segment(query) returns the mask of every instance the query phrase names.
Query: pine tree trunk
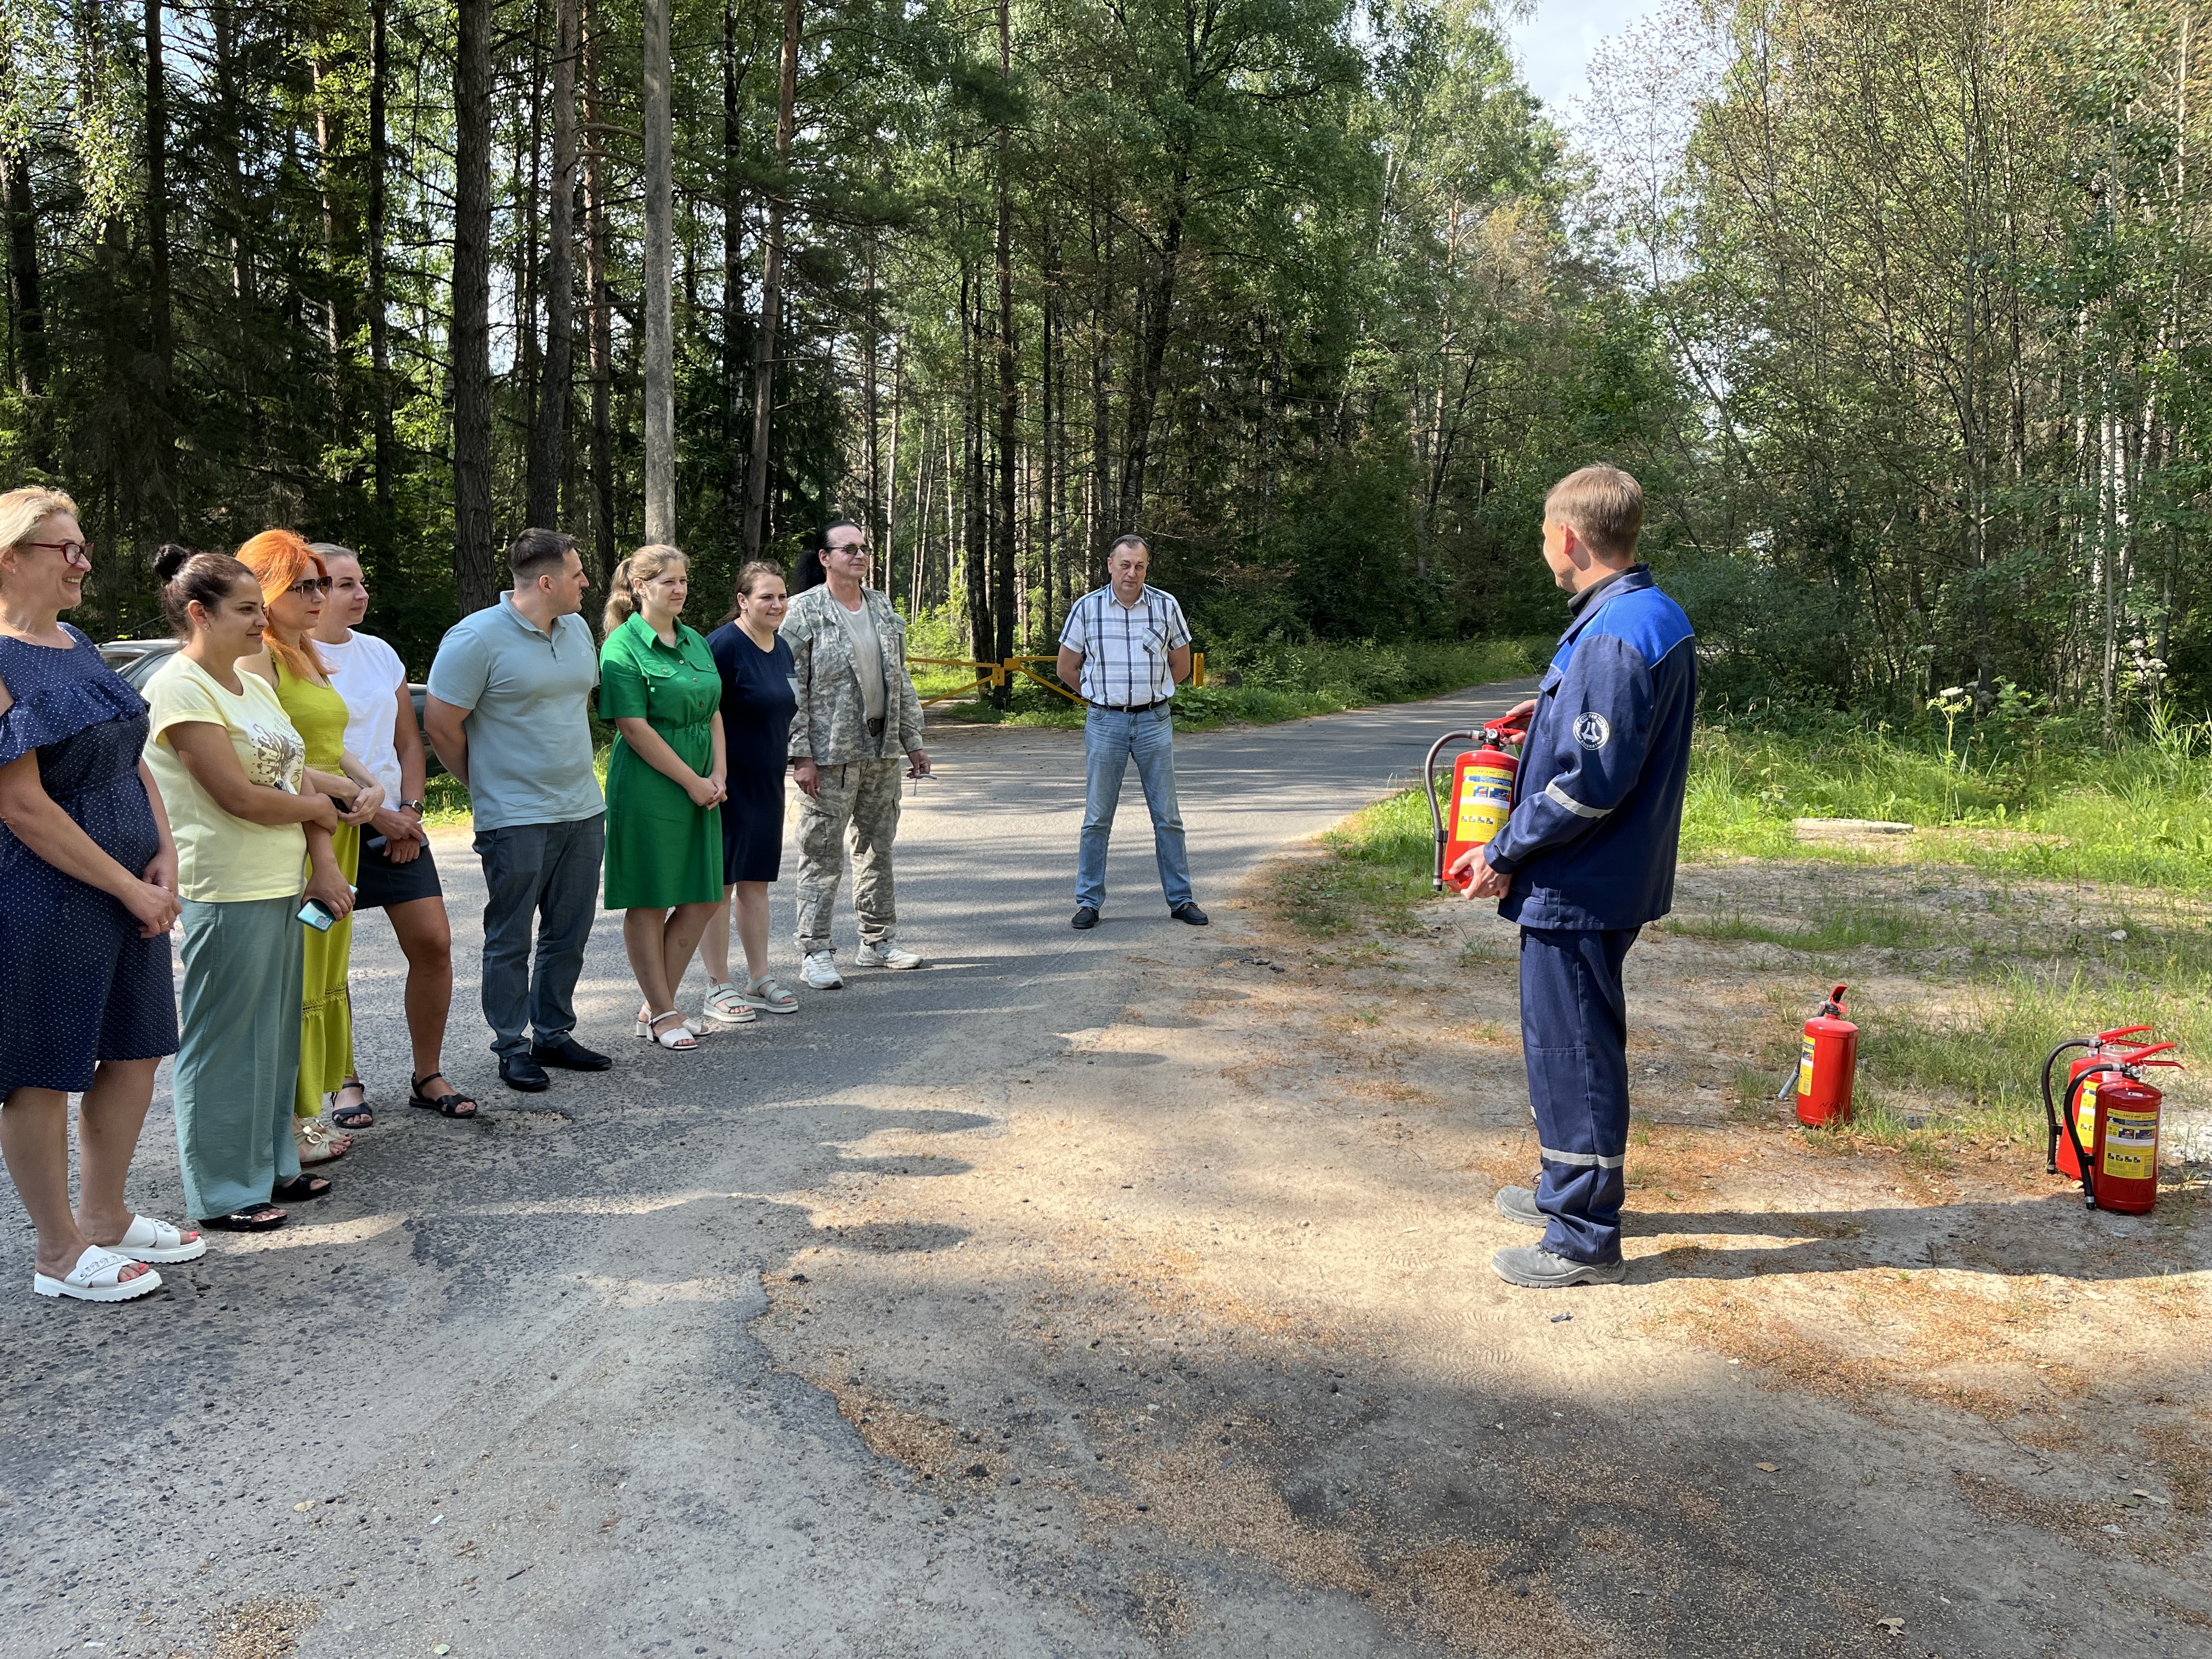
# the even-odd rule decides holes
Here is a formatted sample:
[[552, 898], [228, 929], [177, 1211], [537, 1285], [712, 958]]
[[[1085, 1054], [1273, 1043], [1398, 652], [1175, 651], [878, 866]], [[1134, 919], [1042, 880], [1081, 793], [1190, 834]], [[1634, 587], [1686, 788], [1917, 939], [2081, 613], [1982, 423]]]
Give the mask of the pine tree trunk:
[[794, 130], [797, 64], [801, 43], [800, 0], [784, 0], [784, 27], [780, 66], [776, 153], [779, 179], [770, 200], [768, 244], [764, 260], [760, 319], [755, 356], [753, 439], [749, 459], [748, 488], [744, 544], [746, 560], [759, 558], [767, 532], [769, 466], [776, 350], [780, 329], [786, 206], [790, 190], [788, 170]]
[[392, 560], [394, 416], [391, 376], [386, 243], [387, 151], [388, 0], [374, 0], [371, 9], [368, 155], [365, 222], [369, 340], [374, 409], [373, 463], [374, 515], [369, 553], [373, 574], [381, 585], [396, 580], [398, 573]]
[[453, 359], [456, 587], [461, 612], [468, 615], [494, 603], [499, 591], [495, 574], [491, 467], [491, 389], [489, 326], [492, 0], [458, 0], [458, 46], [456, 75], [456, 199], [451, 343]]
[[601, 589], [610, 585], [617, 560], [612, 450], [611, 302], [609, 287], [607, 191], [599, 78], [600, 27], [596, 0], [584, 0], [582, 88], [585, 120], [592, 139], [584, 152], [586, 284], [590, 311], [587, 349], [591, 391], [590, 468], [592, 504], [592, 544]]
[[173, 348], [169, 237], [167, 220], [167, 117], [161, 0], [144, 0], [146, 68], [145, 157], [146, 168], [149, 349], [158, 368], [160, 395], [166, 396], [173, 374]]
[[744, 277], [743, 258], [744, 195], [741, 170], [743, 127], [741, 93], [747, 66], [738, 56], [737, 0], [723, 0], [723, 229], [722, 356], [724, 416], [722, 437], [724, 535], [743, 523], [747, 457], [744, 444], [744, 361], [739, 319], [744, 314]]
[[46, 391], [46, 343], [39, 266], [35, 201], [28, 155], [20, 151], [6, 160], [9, 298], [15, 337], [16, 389], [27, 398], [43, 398]]
[[643, 0], [644, 222], [643, 259], [644, 504], [647, 542], [674, 545], [677, 537], [674, 431], [672, 294], [672, 149], [671, 0]]
[[574, 209], [577, 165], [576, 88], [580, 0], [556, 0], [555, 55], [550, 74], [553, 126], [553, 169], [550, 195], [546, 276], [546, 347], [527, 466], [526, 516], [532, 526], [555, 527], [560, 517], [560, 489], [572, 404], [574, 343]]
[[[1003, 123], [998, 130], [995, 255], [998, 315], [995, 333], [998, 380], [997, 461], [998, 471], [994, 558], [995, 630], [991, 658], [1002, 661], [1018, 650], [1017, 436], [1018, 396], [1012, 275], [1011, 131]], [[1011, 94], [1010, 0], [999, 0], [998, 31], [1002, 88]], [[1010, 683], [998, 687], [994, 701], [1002, 708], [1011, 702], [1012, 687]]]

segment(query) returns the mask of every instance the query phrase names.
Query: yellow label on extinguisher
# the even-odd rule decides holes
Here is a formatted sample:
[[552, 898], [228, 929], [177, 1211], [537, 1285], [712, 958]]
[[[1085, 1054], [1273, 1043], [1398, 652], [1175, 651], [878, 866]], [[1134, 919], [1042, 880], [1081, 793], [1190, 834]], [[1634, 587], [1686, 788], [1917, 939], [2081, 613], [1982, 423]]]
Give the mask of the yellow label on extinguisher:
[[2155, 1179], [2157, 1164], [2158, 1116], [2156, 1112], [2116, 1108], [2108, 1113], [2100, 1173], [2105, 1177], [2129, 1180]]
[[1809, 1033], [1803, 1036], [1797, 1092], [1802, 1096], [1811, 1096], [1814, 1073], [1815, 1038]]
[[2077, 1097], [2076, 1127], [2081, 1146], [2085, 1156], [2094, 1147], [2097, 1114], [2097, 1074], [2093, 1074], [2090, 1079], [2083, 1084]]
[[1469, 846], [1487, 845], [1499, 833], [1511, 811], [1510, 784], [1473, 771], [1466, 775], [1458, 802], [1453, 840]]

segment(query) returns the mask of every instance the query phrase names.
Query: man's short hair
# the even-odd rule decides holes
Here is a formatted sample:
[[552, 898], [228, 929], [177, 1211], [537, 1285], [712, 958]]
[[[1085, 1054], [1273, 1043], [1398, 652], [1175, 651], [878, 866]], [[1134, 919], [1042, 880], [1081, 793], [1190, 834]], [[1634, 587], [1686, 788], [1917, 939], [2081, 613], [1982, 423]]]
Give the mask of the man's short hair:
[[518, 584], [532, 581], [544, 574], [556, 573], [565, 565], [567, 556], [579, 548], [574, 537], [546, 529], [527, 528], [520, 533], [511, 545], [508, 556], [509, 568]]
[[1644, 495], [1637, 480], [1625, 471], [1604, 463], [1579, 468], [1553, 487], [1545, 501], [1544, 515], [1547, 521], [1569, 526], [1597, 552], [1618, 558], [1634, 555], [1643, 524]]
[[1107, 556], [1109, 562], [1126, 547], [1133, 547], [1142, 550], [1149, 560], [1150, 549], [1148, 544], [1143, 537], [1133, 532], [1122, 534], [1114, 541], [1109, 547]]

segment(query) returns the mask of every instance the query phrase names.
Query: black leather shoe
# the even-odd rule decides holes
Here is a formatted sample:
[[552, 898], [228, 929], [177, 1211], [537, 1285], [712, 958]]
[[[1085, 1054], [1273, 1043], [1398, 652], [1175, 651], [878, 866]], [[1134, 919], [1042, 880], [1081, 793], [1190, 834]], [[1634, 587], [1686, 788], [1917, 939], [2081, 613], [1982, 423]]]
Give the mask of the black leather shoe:
[[501, 1080], [511, 1088], [522, 1092], [543, 1092], [550, 1087], [550, 1079], [544, 1069], [533, 1059], [520, 1055], [509, 1055], [500, 1058], [499, 1071]]
[[1187, 901], [1170, 910], [1171, 917], [1191, 926], [1201, 927], [1209, 925], [1209, 919], [1204, 911], [1194, 902]]
[[1072, 919], [1072, 927], [1078, 930], [1087, 930], [1096, 927], [1099, 920], [1099, 911], [1094, 907], [1085, 905], [1078, 908]]
[[564, 1036], [557, 1042], [550, 1045], [533, 1043], [530, 1058], [542, 1065], [580, 1072], [599, 1072], [610, 1069], [612, 1063], [610, 1057], [585, 1048], [570, 1036]]

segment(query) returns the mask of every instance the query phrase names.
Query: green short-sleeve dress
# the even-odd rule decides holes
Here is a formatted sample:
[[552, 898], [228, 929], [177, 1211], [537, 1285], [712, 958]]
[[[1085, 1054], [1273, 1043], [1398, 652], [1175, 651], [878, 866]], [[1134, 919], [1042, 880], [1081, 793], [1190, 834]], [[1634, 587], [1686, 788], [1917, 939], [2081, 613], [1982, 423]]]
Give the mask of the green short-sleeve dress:
[[[678, 784], [644, 762], [618, 734], [611, 750], [606, 781], [605, 903], [610, 910], [718, 902], [723, 892], [720, 807], [698, 808]], [[605, 720], [641, 717], [695, 772], [706, 775], [713, 759], [712, 725], [721, 699], [721, 678], [703, 636], [679, 623], [674, 645], [665, 644], [641, 617], [633, 614], [611, 634], [601, 648], [599, 712]]]
[[[321, 1113], [324, 1096], [339, 1089], [356, 1073], [348, 980], [353, 918], [349, 915], [322, 932], [303, 925], [303, 1018], [300, 1064], [295, 1087], [295, 1115], [311, 1117]], [[308, 767], [334, 775], [342, 775], [349, 711], [341, 694], [327, 684], [318, 685], [288, 672], [272, 653], [278, 701], [304, 742]], [[340, 824], [331, 834], [332, 850], [348, 884], [357, 883], [362, 832], [356, 825]]]

